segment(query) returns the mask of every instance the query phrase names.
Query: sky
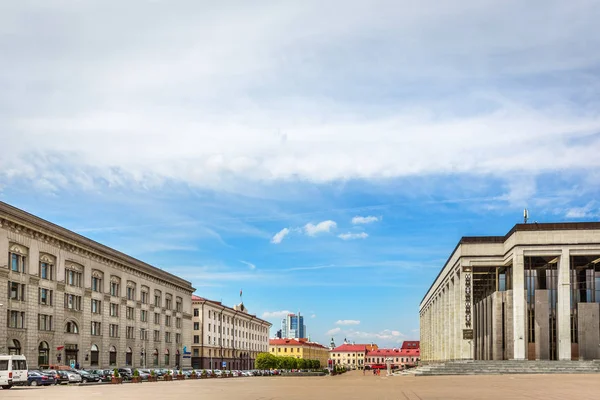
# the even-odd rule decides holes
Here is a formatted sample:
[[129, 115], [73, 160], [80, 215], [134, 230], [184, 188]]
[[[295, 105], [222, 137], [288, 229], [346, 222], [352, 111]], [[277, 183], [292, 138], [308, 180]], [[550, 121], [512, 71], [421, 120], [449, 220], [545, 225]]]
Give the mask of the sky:
[[600, 2], [591, 0], [560, 0], [354, 1], [92, 1], [0, 1], [0, 200], [23, 209], [191, 281], [197, 294], [233, 306], [242, 298], [249, 311], [273, 323], [272, 337], [286, 312], [302, 313], [311, 339], [327, 345], [331, 338], [390, 347], [419, 338], [418, 304], [462, 235], [505, 235], [528, 207], [530, 219], [540, 222], [600, 220]]

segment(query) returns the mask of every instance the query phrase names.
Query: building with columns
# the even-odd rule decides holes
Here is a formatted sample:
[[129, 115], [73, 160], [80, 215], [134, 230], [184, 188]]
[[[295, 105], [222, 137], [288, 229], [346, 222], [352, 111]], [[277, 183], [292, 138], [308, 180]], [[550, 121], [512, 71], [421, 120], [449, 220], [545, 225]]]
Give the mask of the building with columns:
[[200, 369], [211, 369], [244, 370], [253, 369], [256, 356], [260, 353], [269, 351], [269, 332], [272, 324], [249, 313], [243, 302], [233, 307], [224, 306], [221, 302], [206, 299], [195, 295], [192, 298], [193, 307], [192, 334], [192, 367]]
[[148, 264], [4, 203], [0, 202], [0, 309], [7, 317], [0, 324], [0, 354], [25, 354], [31, 369], [48, 364], [79, 364], [82, 368], [131, 367], [161, 367], [190, 366], [190, 360], [183, 357], [183, 349], [191, 344], [192, 312], [191, 297], [194, 290], [189, 282]]
[[458, 244], [420, 303], [421, 361], [426, 362], [466, 359], [487, 360], [588, 360], [600, 358], [600, 222], [580, 223], [546, 223], [516, 224], [505, 236], [463, 237]]

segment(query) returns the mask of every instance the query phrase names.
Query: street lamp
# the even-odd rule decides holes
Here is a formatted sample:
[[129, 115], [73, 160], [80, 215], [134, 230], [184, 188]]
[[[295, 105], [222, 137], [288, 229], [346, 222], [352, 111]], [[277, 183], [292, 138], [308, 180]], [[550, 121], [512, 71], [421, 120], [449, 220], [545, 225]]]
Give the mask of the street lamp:
[[146, 330], [145, 328], [141, 328], [139, 329], [142, 342], [141, 346], [142, 354], [143, 367], [145, 370], [146, 366], [146, 362], [147, 350], [145, 345], [146, 339]]

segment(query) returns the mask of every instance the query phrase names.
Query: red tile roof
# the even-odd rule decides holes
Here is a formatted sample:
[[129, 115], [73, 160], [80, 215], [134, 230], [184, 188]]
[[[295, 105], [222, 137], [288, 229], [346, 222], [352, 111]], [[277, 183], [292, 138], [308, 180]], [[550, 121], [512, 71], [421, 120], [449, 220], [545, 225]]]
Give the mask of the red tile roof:
[[366, 356], [377, 357], [394, 357], [411, 356], [415, 356], [420, 357], [420, 349], [397, 349], [399, 348], [387, 349], [383, 348], [377, 350], [369, 351]]
[[280, 339], [269, 339], [269, 345], [277, 346], [278, 345], [305, 346], [310, 347], [321, 348], [326, 349], [326, 347], [318, 343], [314, 342], [308, 342], [307, 338], [295, 339], [292, 338], [288, 339]]
[[354, 345], [350, 344], [343, 344], [330, 351], [333, 352], [366, 352], [367, 350], [367, 345], [363, 344]]
[[404, 341], [401, 348], [404, 349], [419, 349], [420, 347], [420, 341]]

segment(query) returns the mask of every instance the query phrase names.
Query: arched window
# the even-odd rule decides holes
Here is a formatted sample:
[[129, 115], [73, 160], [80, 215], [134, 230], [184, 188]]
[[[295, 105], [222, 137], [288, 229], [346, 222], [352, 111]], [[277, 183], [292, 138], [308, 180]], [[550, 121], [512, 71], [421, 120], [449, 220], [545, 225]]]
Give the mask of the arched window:
[[132, 364], [132, 350], [129, 346], [126, 350], [125, 363], [126, 366], [131, 366]]
[[169, 350], [167, 349], [165, 349], [164, 358], [164, 365], [167, 366], [168, 366], [170, 361], [170, 357]]
[[68, 321], [65, 325], [65, 333], [78, 334], [79, 332], [78, 327], [76, 323], [72, 321]]
[[20, 355], [21, 353], [21, 346], [19, 341], [15, 339], [9, 339], [7, 343], [8, 350], [8, 354], [11, 355]]
[[98, 366], [99, 364], [99, 349], [97, 345], [95, 344], [94, 343], [91, 347], [91, 359], [90, 364], [93, 366]]
[[111, 346], [109, 352], [109, 365], [114, 366], [117, 364], [117, 351], [115, 347], [116, 346]]
[[158, 349], [155, 349], [153, 353], [153, 362], [154, 366], [158, 366], [158, 356], [159, 354]]
[[49, 363], [49, 346], [47, 342], [43, 341], [39, 344], [38, 349], [38, 366], [44, 365], [48, 365]]

